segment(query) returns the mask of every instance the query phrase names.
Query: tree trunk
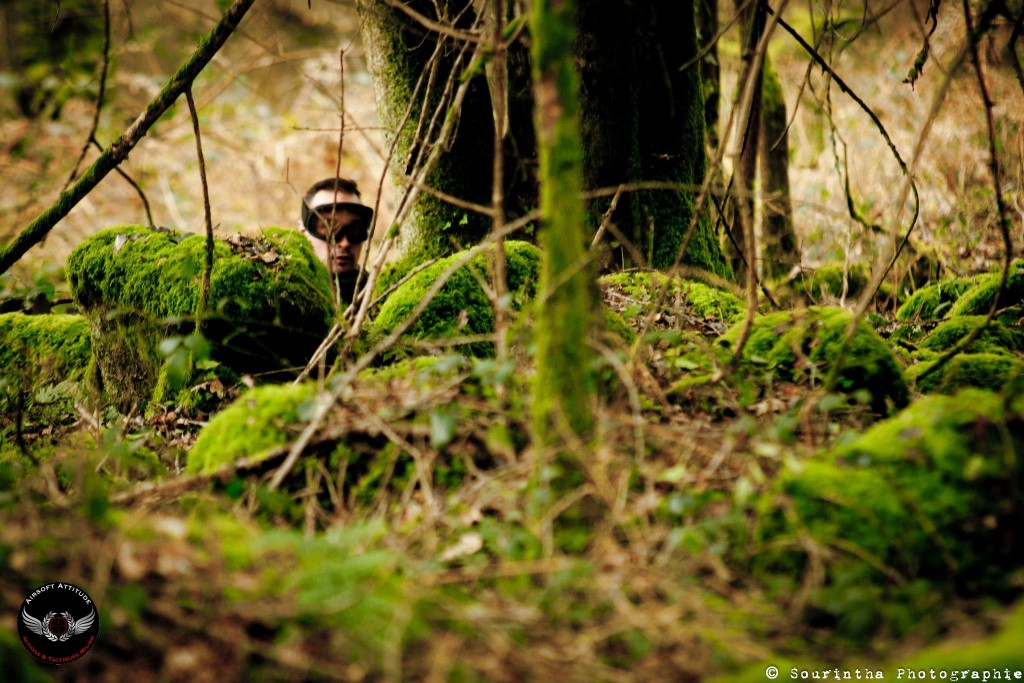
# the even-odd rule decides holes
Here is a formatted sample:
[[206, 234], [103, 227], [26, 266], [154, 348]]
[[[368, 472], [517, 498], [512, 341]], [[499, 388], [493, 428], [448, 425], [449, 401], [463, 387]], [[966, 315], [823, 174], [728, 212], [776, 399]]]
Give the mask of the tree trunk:
[[788, 177], [788, 161], [789, 157], [786, 106], [779, 78], [766, 57], [763, 74], [761, 152], [760, 164], [762, 193], [764, 198], [763, 275], [767, 280], [786, 275], [801, 259], [793, 222], [792, 205]]
[[[403, 255], [424, 259], [446, 255], [479, 242], [491, 228], [490, 216], [460, 208], [429, 192], [429, 188], [481, 206], [489, 206], [491, 197], [492, 149], [486, 142], [494, 138], [490, 100], [482, 69], [472, 76], [460, 109], [451, 106], [453, 97], [469, 67], [474, 47], [452, 37], [441, 37], [404, 12], [380, 0], [363, 0], [358, 5], [363, 20], [362, 35], [376, 96], [379, 116], [391, 139], [398, 138], [391, 169], [399, 189], [407, 189], [418, 167], [430, 154], [448, 115], [459, 117], [450, 140], [443, 142], [440, 156], [423, 181], [427, 188], [418, 193], [407, 221], [401, 226], [397, 243]], [[406, 7], [434, 22], [467, 30], [475, 18], [472, 0], [444, 0], [436, 4], [423, 0], [407, 0]], [[437, 63], [431, 74], [431, 58], [441, 40]], [[423, 80], [418, 93], [415, 89], [422, 73]]]
[[539, 236], [543, 254], [541, 280], [537, 302], [537, 372], [533, 403], [534, 429], [542, 445], [556, 442], [561, 415], [577, 435], [588, 436], [593, 422], [591, 361], [593, 353], [587, 343], [592, 328], [592, 312], [600, 308], [591, 268], [587, 264], [587, 242], [584, 232], [585, 211], [580, 196], [583, 184], [583, 150], [580, 132], [579, 88], [572, 41], [575, 16], [575, 0], [535, 0], [531, 20], [536, 130], [539, 144], [541, 229]]
[[717, 45], [714, 41], [719, 30], [718, 13], [718, 0], [697, 0], [697, 28], [700, 48], [705, 53], [701, 60], [701, 74], [704, 97], [704, 113], [707, 136], [710, 148], [715, 149], [719, 146], [718, 132], [719, 122], [720, 70]]
[[[650, 266], [663, 268], [673, 265], [683, 244], [693, 213], [695, 189], [703, 181], [706, 168], [704, 106], [697, 55], [696, 24], [693, 8], [679, 14], [677, 4], [664, 0], [637, 3], [633, 0], [610, 0], [584, 4], [579, 16], [578, 56], [582, 65], [580, 91], [586, 186], [591, 189], [613, 187], [620, 183], [657, 181], [687, 185], [689, 189], [636, 192], [630, 201], [622, 202], [613, 218], [620, 231], [634, 244]], [[725, 276], [732, 275], [704, 211], [681, 262]], [[595, 221], [605, 203], [591, 206], [591, 218]]]

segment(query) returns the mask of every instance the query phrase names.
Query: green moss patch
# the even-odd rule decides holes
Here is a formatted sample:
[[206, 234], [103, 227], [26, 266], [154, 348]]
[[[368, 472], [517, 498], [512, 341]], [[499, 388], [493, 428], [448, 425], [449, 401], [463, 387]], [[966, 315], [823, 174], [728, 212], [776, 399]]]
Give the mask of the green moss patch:
[[[944, 321], [929, 334], [920, 344], [921, 349], [938, 352], [952, 348], [971, 333], [985, 321], [985, 315], [976, 316], [957, 316]], [[1019, 330], [1008, 328], [996, 319], [986, 325], [977, 338], [963, 351], [969, 353], [1005, 353], [1024, 350], [1024, 337]]]
[[757, 564], [767, 581], [798, 584], [812, 571], [809, 610], [820, 618], [834, 618], [840, 631], [857, 637], [877, 634], [881, 625], [900, 632], [917, 622], [923, 610], [936, 609], [934, 584], [965, 594], [1009, 595], [1012, 591], [1010, 572], [1024, 561], [1024, 547], [1019, 534], [1024, 516], [1018, 502], [1024, 441], [1024, 412], [1008, 409], [1002, 395], [970, 388], [952, 396], [927, 396], [850, 442], [815, 460], [788, 465], [777, 479], [777, 515], [767, 517], [762, 530], [766, 551]]
[[[806, 310], [775, 312], [756, 318], [748, 341], [743, 350], [743, 360], [748, 371], [770, 376], [774, 379], [802, 383], [821, 383], [827, 378], [842, 353], [847, 329], [853, 314], [838, 308], [812, 307]], [[848, 348], [844, 354], [834, 390], [849, 393], [865, 391], [870, 393], [873, 408], [878, 412], [885, 412], [887, 400], [901, 407], [908, 402], [909, 392], [900, 364], [892, 350], [869, 325], [861, 321]], [[731, 347], [739, 337], [741, 324], [737, 324], [721, 337], [720, 342]]]
[[72, 379], [83, 372], [90, 360], [90, 343], [88, 322], [84, 316], [63, 314], [28, 315], [22, 313], [0, 314], [0, 338], [3, 342], [0, 346], [0, 376], [23, 376], [36, 383]]
[[[163, 358], [158, 350], [161, 339], [193, 332], [206, 246], [204, 236], [151, 230], [137, 226], [124, 226], [103, 231], [82, 243], [70, 256], [66, 270], [73, 295], [89, 317], [97, 360], [105, 389], [116, 404], [124, 408], [148, 400], [159, 376]], [[255, 239], [236, 235], [227, 240], [216, 239], [208, 309], [202, 313], [204, 335], [213, 343], [212, 358], [241, 373], [265, 373], [303, 364], [328, 331], [333, 314], [328, 276], [303, 235], [295, 230], [269, 229]]]
[[[730, 325], [741, 318], [745, 310], [745, 304], [733, 294], [695, 280], [672, 278], [658, 271], [627, 271], [604, 276], [598, 280], [606, 302], [635, 327], [652, 315], [656, 318], [657, 327], [672, 329], [697, 326], [706, 327], [710, 324]], [[657, 310], [653, 310], [660, 297], [661, 302]], [[662, 298], [661, 291], [668, 288]]]
[[911, 322], [919, 320], [932, 320], [941, 318], [959, 298], [966, 291], [978, 283], [978, 278], [958, 278], [951, 280], [932, 283], [919, 289], [906, 299], [897, 311], [896, 316], [897, 321], [904, 322]]
[[[480, 283], [488, 281], [487, 256], [480, 254], [472, 259], [449, 279], [420, 316], [404, 334], [408, 339], [435, 339], [492, 333], [494, 321], [491, 303]], [[440, 260], [416, 274], [392, 292], [382, 304], [379, 312], [368, 330], [372, 338], [383, 338], [404, 322], [420, 303], [439, 277], [455, 263], [464, 258], [464, 251]], [[526, 242], [506, 241], [507, 286], [513, 308], [517, 309], [527, 300], [533, 297], [539, 272], [540, 252], [536, 247]], [[492, 345], [488, 343], [471, 344], [467, 349], [472, 355], [486, 355], [492, 352]]]
[[[1001, 278], [999, 272], [979, 277], [974, 285], [962, 294], [958, 301], [951, 308], [948, 315], [953, 316], [983, 315], [988, 313], [998, 291]], [[1024, 298], [1024, 261], [1017, 260], [1013, 263], [1008, 274], [1006, 289], [998, 304], [1003, 308], [1020, 305]]]
[[[0, 412], [7, 411], [7, 400], [16, 393], [29, 392], [29, 408], [39, 400], [45, 403], [51, 403], [66, 395], [66, 390], [69, 385], [83, 378], [91, 359], [89, 329], [88, 322], [83, 316], [62, 314], [27, 315], [22, 313], [0, 314], [0, 405]], [[55, 393], [51, 387], [61, 387]]]
[[971, 387], [994, 390], [999, 390], [1006, 386], [1012, 377], [1024, 370], [1024, 362], [1002, 353], [964, 353], [951, 358], [939, 371], [923, 374], [934, 364], [935, 360], [924, 360], [910, 367], [907, 373], [909, 379], [914, 382], [917, 390], [926, 393], [952, 393], [962, 388]]
[[246, 392], [227, 408], [216, 414], [202, 431], [188, 454], [187, 470], [194, 473], [212, 471], [241, 458], [258, 458], [290, 442], [298, 432], [301, 414], [311, 411], [316, 388], [314, 383], [256, 387]]

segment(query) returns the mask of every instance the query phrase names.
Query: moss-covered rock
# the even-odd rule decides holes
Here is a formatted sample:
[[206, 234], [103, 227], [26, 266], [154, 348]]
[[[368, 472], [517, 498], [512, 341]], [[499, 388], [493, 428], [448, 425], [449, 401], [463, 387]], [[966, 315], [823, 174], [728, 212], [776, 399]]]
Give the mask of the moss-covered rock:
[[[603, 289], [618, 292], [629, 299], [622, 312], [627, 319], [642, 321], [651, 313], [685, 314], [709, 322], [717, 322], [729, 326], [741, 318], [745, 310], [745, 305], [739, 298], [730, 293], [698, 281], [679, 278], [671, 278], [659, 271], [630, 270], [603, 276], [599, 280], [599, 284]], [[653, 310], [662, 290], [667, 287], [668, 291], [662, 299], [659, 312]], [[677, 327], [682, 328], [684, 321], [680, 320]]]
[[209, 472], [242, 458], [259, 458], [290, 442], [298, 432], [296, 425], [300, 422], [300, 412], [312, 408], [317, 389], [315, 383], [258, 386], [246, 392], [228, 407], [216, 414], [201, 432], [187, 456], [187, 470], [194, 473]]
[[[998, 291], [1001, 278], [1000, 273], [994, 273], [980, 276], [972, 287], [963, 293], [948, 313], [949, 317], [957, 316], [984, 315], [988, 313]], [[1012, 263], [1007, 280], [1006, 289], [1000, 301], [999, 307], [1003, 308], [1020, 305], [1024, 298], [1024, 261], [1019, 260]]]
[[831, 616], [848, 635], [863, 636], [877, 634], [883, 624], [897, 631], [916, 622], [923, 610], [936, 608], [934, 597], [922, 603], [920, 597], [945, 593], [1008, 595], [1012, 592], [1010, 573], [1024, 562], [1024, 539], [1020, 538], [1024, 512], [1018, 501], [1024, 451], [1024, 411], [1010, 406], [1000, 394], [970, 389], [951, 396], [931, 396], [919, 400], [900, 413], [876, 425], [855, 440], [813, 460], [788, 464], [777, 479], [776, 513], [767, 515], [761, 530], [766, 551], [755, 564], [766, 581], [798, 585], [804, 572], [813, 572], [809, 609]]
[[[900, 364], [892, 350], [869, 325], [861, 321], [845, 354], [840, 358], [852, 314], [840, 308], [812, 307], [805, 310], [773, 312], [756, 318], [748, 341], [743, 350], [743, 360], [749, 370], [770, 374], [778, 380], [801, 382], [822, 382], [828, 377], [836, 363], [842, 361], [833, 390], [850, 393], [861, 390], [869, 392], [875, 412], [885, 412], [887, 400], [901, 407], [908, 402], [909, 392]], [[720, 343], [730, 347], [738, 340], [742, 324], [736, 324], [720, 338]]]
[[66, 386], [83, 378], [91, 361], [89, 328], [88, 321], [81, 315], [56, 314], [28, 315], [21, 313], [0, 314], [0, 412], [7, 409], [7, 398], [17, 392], [35, 393], [51, 385]]
[[962, 388], [971, 387], [993, 390], [1000, 390], [1005, 387], [1012, 377], [1024, 370], [1024, 361], [1002, 353], [965, 353], [954, 356], [940, 369], [934, 372], [924, 373], [935, 364], [935, 359], [922, 360], [908, 369], [907, 373], [908, 379], [914, 383], [917, 390], [923, 393], [952, 393]]
[[90, 343], [88, 322], [84, 316], [63, 314], [26, 315], [22, 313], [0, 314], [0, 376], [24, 376], [37, 383], [72, 379], [83, 372], [90, 360]]
[[[187, 334], [194, 330], [206, 246], [204, 236], [151, 230], [140, 226], [121, 226], [98, 233], [78, 246], [68, 259], [67, 270], [72, 293], [89, 318], [95, 352], [105, 389], [114, 403], [123, 409], [150, 399], [163, 361], [158, 345], [164, 337]], [[273, 228], [254, 238], [237, 235], [228, 240], [216, 240], [208, 309], [202, 313], [203, 334], [213, 343], [212, 358], [239, 372], [266, 373], [303, 364], [322, 339], [333, 318], [329, 279], [303, 235], [299, 231]]]
[[[938, 352], [947, 350], [953, 347], [970, 334], [985, 321], [985, 315], [976, 316], [957, 316], [946, 320], [933, 330], [920, 344], [921, 349]], [[1008, 328], [996, 319], [988, 323], [978, 337], [963, 351], [967, 353], [1000, 353], [1004, 354], [1014, 351], [1024, 350], [1024, 337], [1019, 330]]]
[[[411, 339], [434, 339], [466, 335], [486, 334], [492, 332], [494, 322], [492, 305], [480, 283], [488, 280], [486, 256], [481, 254], [472, 259], [449, 279], [419, 318], [406, 331], [405, 336]], [[461, 252], [440, 260], [411, 277], [388, 296], [368, 330], [371, 338], [383, 338], [406, 320], [440, 276], [454, 264], [465, 257]], [[539, 270], [540, 252], [534, 245], [525, 242], [506, 241], [507, 286], [514, 310], [533, 297]], [[493, 351], [490, 343], [471, 344], [467, 350], [474, 355], [488, 354]]]
[[897, 321], [906, 323], [921, 320], [931, 320], [941, 318], [965, 291], [977, 284], [978, 278], [957, 278], [950, 280], [931, 283], [915, 291], [898, 309], [896, 315]]

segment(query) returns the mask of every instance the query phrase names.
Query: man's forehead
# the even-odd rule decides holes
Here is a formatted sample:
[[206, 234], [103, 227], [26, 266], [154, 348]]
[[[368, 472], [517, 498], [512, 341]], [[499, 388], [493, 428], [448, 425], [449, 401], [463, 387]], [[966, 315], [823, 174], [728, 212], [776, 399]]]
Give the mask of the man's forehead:
[[360, 198], [354, 194], [339, 189], [335, 194], [329, 189], [321, 189], [315, 193], [309, 202], [310, 207], [317, 207], [325, 204], [338, 203], [361, 203]]

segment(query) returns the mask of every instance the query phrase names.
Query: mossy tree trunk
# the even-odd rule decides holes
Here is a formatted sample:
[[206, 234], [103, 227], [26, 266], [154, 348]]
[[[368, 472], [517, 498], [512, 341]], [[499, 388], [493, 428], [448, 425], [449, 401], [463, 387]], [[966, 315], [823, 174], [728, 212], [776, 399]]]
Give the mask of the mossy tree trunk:
[[763, 74], [761, 148], [760, 160], [761, 186], [764, 198], [763, 276], [768, 279], [784, 276], [801, 261], [798, 241], [795, 232], [788, 174], [789, 155], [786, 106], [780, 82], [766, 55]]
[[[661, 181], [693, 187], [701, 185], [706, 169], [704, 104], [697, 53], [696, 14], [691, 4], [681, 13], [676, 3], [665, 0], [638, 2], [628, 0], [581, 4], [578, 25], [577, 51], [581, 67], [581, 105], [586, 187], [593, 189], [645, 181]], [[619, 206], [613, 218], [620, 231], [637, 247], [649, 265], [663, 269], [675, 263], [693, 215], [696, 193], [693, 189], [641, 191]], [[681, 262], [725, 276], [732, 275], [705, 213], [701, 217]], [[591, 205], [591, 218], [596, 221], [607, 205], [607, 201]]]
[[[362, 33], [382, 124], [398, 140], [391, 169], [399, 187], [406, 189], [437, 142], [447, 116], [457, 117], [450, 139], [441, 142], [441, 154], [422, 182], [427, 187], [418, 193], [407, 221], [400, 228], [398, 245], [403, 254], [416, 259], [444, 256], [479, 242], [493, 226], [491, 216], [454, 205], [431, 190], [488, 208], [492, 193], [493, 147], [488, 143], [494, 136], [491, 104], [483, 68], [476, 69], [469, 75], [475, 45], [427, 27], [401, 10], [381, 0], [360, 0], [359, 7], [363, 22]], [[511, 91], [508, 104], [513, 125], [505, 144], [515, 151], [504, 156], [516, 165], [506, 170], [506, 211], [514, 214], [521, 205], [536, 206], [535, 169], [528, 161], [536, 158], [531, 122], [533, 101], [529, 98], [527, 53], [525, 47], [513, 45], [507, 54]], [[452, 26], [463, 32], [469, 31], [477, 18], [472, 0], [405, 0], [406, 8], [439, 26]], [[469, 84], [460, 107], [452, 106], [454, 94], [468, 76]], [[437, 52], [437, 64], [430, 58]]]
[[573, 51], [575, 0], [535, 0], [531, 17], [533, 68], [540, 169], [542, 227], [539, 236], [543, 252], [540, 290], [537, 301], [537, 372], [533, 408], [535, 431], [542, 444], [554, 442], [561, 414], [575, 434], [587, 435], [592, 427], [591, 385], [590, 371], [592, 352], [587, 342], [592, 328], [592, 311], [599, 309], [595, 282], [587, 262], [584, 207], [580, 198], [583, 183], [583, 149], [581, 140], [577, 74]]
[[[692, 219], [695, 195], [706, 171], [704, 102], [697, 53], [696, 14], [692, 6], [680, 14], [671, 1], [609, 0], [580, 4], [574, 26], [575, 40], [569, 48], [580, 67], [578, 94], [585, 188], [594, 189], [647, 181], [673, 182], [687, 189], [631, 192], [621, 198], [613, 221], [625, 237], [639, 249], [639, 260], [663, 269], [675, 263]], [[397, 157], [393, 165], [400, 185], [410, 183], [410, 175], [433, 138], [416, 123], [426, 111], [425, 121], [450, 115], [448, 77], [454, 68], [458, 77], [466, 70], [475, 47], [434, 28], [454, 23], [459, 32], [476, 31], [474, 8], [486, 3], [456, 0], [434, 3], [423, 0], [406, 0], [405, 6], [435, 25], [432, 29], [382, 0], [360, 0], [364, 39], [383, 124], [398, 135]], [[485, 141], [493, 139], [493, 121], [484, 69], [474, 69], [453, 138], [426, 179], [426, 186], [485, 207], [490, 205], [493, 149]], [[505, 212], [510, 218], [536, 205], [536, 142], [532, 114], [534, 89], [527, 86], [529, 56], [520, 40], [508, 47], [509, 132], [505, 144]], [[401, 228], [400, 248], [406, 253], [432, 257], [455, 251], [453, 241], [463, 245], [480, 241], [491, 225], [489, 216], [460, 209], [427, 192], [421, 192], [412, 215]], [[680, 261], [727, 277], [732, 272], [704, 211]], [[441, 59], [425, 95], [414, 96], [417, 80], [424, 73], [440, 39]], [[607, 197], [588, 206], [592, 229], [611, 201]], [[466, 58], [457, 64], [457, 56], [464, 48]], [[634, 260], [620, 256], [620, 265]]]

